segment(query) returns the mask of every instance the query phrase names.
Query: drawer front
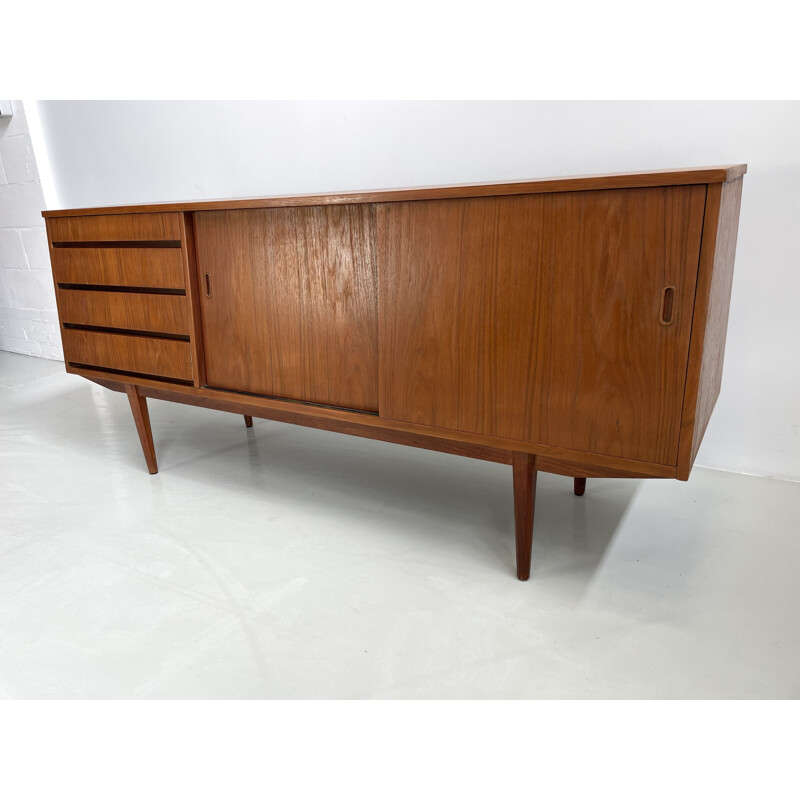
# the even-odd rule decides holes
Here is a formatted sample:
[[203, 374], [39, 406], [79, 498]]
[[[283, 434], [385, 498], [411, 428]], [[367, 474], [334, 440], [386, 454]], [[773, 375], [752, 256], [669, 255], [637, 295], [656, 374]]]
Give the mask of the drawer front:
[[189, 342], [185, 341], [63, 328], [62, 333], [65, 359], [70, 366], [95, 367], [123, 372], [181, 380], [189, 382], [192, 378], [192, 368]]
[[127, 292], [113, 292], [58, 289], [58, 303], [62, 324], [95, 326], [189, 336], [190, 332], [186, 298], [181, 296]]
[[48, 231], [50, 240], [57, 245], [60, 242], [161, 241], [177, 242], [179, 247], [181, 237], [178, 213], [143, 213], [133, 214], [66, 217], [53, 218], [48, 221]]
[[185, 276], [181, 250], [177, 248], [122, 248], [106, 247], [90, 248], [74, 247], [51, 248], [51, 258], [56, 284], [120, 286], [155, 288], [175, 290], [185, 290]]

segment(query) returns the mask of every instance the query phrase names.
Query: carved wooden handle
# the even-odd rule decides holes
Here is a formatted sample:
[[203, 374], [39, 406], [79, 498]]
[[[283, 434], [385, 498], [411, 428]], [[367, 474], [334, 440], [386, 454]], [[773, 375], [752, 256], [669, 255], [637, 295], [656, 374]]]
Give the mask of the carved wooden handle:
[[209, 273], [205, 273], [205, 279], [206, 295], [209, 299], [211, 296], [211, 282]]
[[661, 303], [661, 311], [659, 321], [662, 326], [668, 326], [672, 324], [674, 320], [675, 290], [675, 286], [668, 286], [663, 289]]

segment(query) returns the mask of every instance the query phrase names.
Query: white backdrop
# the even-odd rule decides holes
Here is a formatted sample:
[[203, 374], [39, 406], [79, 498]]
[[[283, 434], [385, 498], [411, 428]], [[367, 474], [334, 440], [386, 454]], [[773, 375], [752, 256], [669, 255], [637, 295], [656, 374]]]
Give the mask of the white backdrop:
[[489, 180], [508, 180], [587, 173], [747, 162], [722, 393], [696, 463], [725, 469], [800, 480], [800, 132], [800, 103], [792, 102], [148, 102], [38, 102], [38, 157], [48, 205], [65, 207], [255, 195], [365, 189]]

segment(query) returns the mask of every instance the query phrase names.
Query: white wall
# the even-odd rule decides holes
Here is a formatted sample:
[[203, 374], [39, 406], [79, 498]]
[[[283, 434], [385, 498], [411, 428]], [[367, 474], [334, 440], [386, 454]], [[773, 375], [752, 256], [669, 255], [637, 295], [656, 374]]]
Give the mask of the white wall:
[[278, 102], [45, 102], [38, 105], [58, 203], [65, 207], [270, 194], [363, 189], [484, 180], [505, 180], [598, 172], [747, 162], [727, 352], [722, 393], [697, 461], [701, 464], [732, 470], [800, 479], [800, 263], [800, 103], [738, 102], [388, 102], [384, 103]]
[[60, 337], [44, 222], [41, 216], [45, 203], [23, 106], [20, 101], [12, 101], [13, 115], [0, 120], [0, 349], [54, 359], [62, 358]]

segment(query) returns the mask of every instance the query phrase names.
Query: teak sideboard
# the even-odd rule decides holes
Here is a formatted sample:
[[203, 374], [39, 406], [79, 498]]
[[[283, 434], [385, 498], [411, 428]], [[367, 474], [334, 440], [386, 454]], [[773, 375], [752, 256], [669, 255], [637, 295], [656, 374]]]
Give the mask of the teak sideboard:
[[150, 473], [158, 471], [145, 398], [151, 397], [242, 414], [248, 427], [255, 416], [512, 465], [518, 578], [529, 578], [537, 470], [573, 476], [576, 494], [583, 494], [587, 477], [655, 477], [687, 480], [720, 388], [744, 165], [665, 171], [352, 193], [45, 211], [67, 371], [127, 394]]

